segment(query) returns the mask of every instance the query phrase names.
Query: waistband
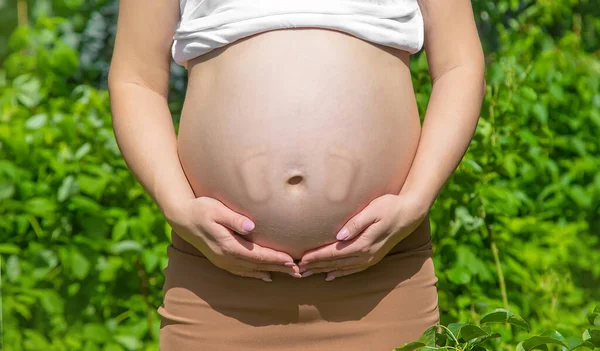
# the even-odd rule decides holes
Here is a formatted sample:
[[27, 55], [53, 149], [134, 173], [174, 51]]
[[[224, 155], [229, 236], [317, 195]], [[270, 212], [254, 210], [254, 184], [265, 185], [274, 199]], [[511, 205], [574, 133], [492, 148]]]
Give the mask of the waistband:
[[[410, 234], [391, 249], [387, 255], [391, 255], [404, 252], [408, 252], [422, 247], [431, 240], [430, 218], [429, 213], [419, 226]], [[199, 257], [206, 257], [201, 252], [188, 242], [182, 238], [173, 230], [171, 232], [173, 247], [182, 252]]]

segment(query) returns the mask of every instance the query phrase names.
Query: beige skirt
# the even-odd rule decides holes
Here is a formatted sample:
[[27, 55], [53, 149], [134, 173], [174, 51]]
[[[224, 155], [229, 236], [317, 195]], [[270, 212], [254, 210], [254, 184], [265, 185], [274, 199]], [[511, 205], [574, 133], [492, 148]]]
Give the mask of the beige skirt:
[[432, 257], [431, 239], [428, 218], [421, 227], [411, 234], [377, 264], [361, 272], [327, 281], [324, 273], [297, 279], [285, 273], [273, 272], [271, 282], [237, 276], [215, 266], [205, 257], [180, 240], [168, 247], [168, 265], [165, 270], [164, 301], [158, 312], [162, 318], [160, 333], [160, 351], [220, 350], [301, 351], [323, 350], [358, 351], [389, 351], [407, 342], [417, 340], [425, 329], [439, 322], [437, 283]]

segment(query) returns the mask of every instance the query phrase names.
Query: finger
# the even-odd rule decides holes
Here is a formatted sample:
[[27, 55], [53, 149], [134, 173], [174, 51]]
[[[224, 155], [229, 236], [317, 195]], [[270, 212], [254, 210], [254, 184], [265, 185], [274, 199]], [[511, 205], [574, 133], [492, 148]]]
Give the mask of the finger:
[[352, 256], [354, 257], [338, 258], [333, 260], [327, 261], [316, 261], [302, 266], [300, 271], [306, 270], [319, 269], [324, 269], [324, 268], [332, 270], [340, 269], [349, 266], [360, 265], [358, 264], [364, 263], [365, 259], [362, 257]]
[[333, 271], [328, 273], [325, 279], [326, 281], [330, 281], [340, 277], [345, 276], [363, 271], [370, 267], [367, 267], [363, 266], [363, 267], [354, 268], [350, 269], [340, 270]]
[[335, 242], [306, 252], [303, 256], [299, 264], [300, 267], [306, 266], [309, 263], [319, 261], [331, 261], [352, 256], [358, 256], [358, 249], [361, 248], [362, 243], [357, 243], [357, 239], [351, 241]]
[[236, 275], [251, 278], [255, 278], [260, 279], [267, 282], [271, 282], [272, 280], [270, 275], [271, 274], [267, 272], [255, 271], [251, 271], [235, 270], [231, 271], [231, 269], [229, 272]]
[[218, 223], [242, 235], [251, 233], [251, 232], [255, 227], [255, 223], [251, 219], [232, 210], [220, 202], [218, 203], [221, 205], [216, 205], [216, 209], [213, 215], [213, 220]]
[[293, 258], [288, 254], [258, 245], [241, 237], [233, 235], [231, 241], [232, 248], [237, 257], [237, 258], [253, 262], [258, 264], [277, 265], [282, 265], [282, 266], [294, 264]]
[[336, 234], [336, 239], [345, 241], [353, 239], [355, 237], [368, 227], [375, 223], [379, 220], [379, 216], [375, 211], [376, 207], [372, 206], [368, 206], [349, 220], [346, 223], [340, 231]]

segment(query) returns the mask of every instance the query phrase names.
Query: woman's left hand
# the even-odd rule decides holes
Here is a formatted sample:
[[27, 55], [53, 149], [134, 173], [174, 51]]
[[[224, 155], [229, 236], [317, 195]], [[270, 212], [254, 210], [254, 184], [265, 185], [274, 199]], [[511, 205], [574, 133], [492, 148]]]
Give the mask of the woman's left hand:
[[306, 252], [299, 263], [300, 271], [303, 277], [316, 273], [328, 272], [325, 280], [329, 281], [339, 277], [362, 271], [377, 263], [398, 243], [414, 231], [426, 217], [429, 207], [424, 205], [420, 200], [411, 196], [403, 195], [386, 194], [372, 200], [363, 210], [348, 220], [336, 237], [338, 241]]

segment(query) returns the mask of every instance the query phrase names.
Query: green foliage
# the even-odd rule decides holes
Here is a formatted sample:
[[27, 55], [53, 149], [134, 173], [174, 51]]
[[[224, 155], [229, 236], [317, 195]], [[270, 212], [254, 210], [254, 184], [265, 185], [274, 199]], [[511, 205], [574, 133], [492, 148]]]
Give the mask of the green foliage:
[[[461, 343], [485, 342], [488, 349], [513, 349], [532, 332], [536, 338], [519, 345], [525, 351], [541, 342], [559, 340], [572, 350], [577, 342], [559, 335], [580, 335], [587, 323], [600, 327], [600, 310], [592, 308], [600, 298], [600, 259], [599, 250], [600, 216], [600, 67], [599, 57], [600, 7], [592, 1], [478, 1], [472, 2], [486, 49], [488, 90], [480, 122], [468, 152], [432, 209], [435, 264], [438, 277], [439, 304], [447, 343], [453, 336]], [[5, 350], [125, 350], [156, 349], [159, 323], [156, 308], [160, 305], [169, 229], [154, 203], [133, 178], [122, 159], [113, 135], [105, 79], [114, 31], [115, 1], [45, 0], [30, 4], [31, 26], [13, 30], [0, 73], [0, 243], [4, 345]], [[424, 53], [412, 59], [413, 80], [421, 114], [425, 111], [431, 87]], [[172, 110], [176, 121], [186, 81], [177, 67], [173, 69]], [[598, 339], [598, 330], [588, 328], [580, 340], [592, 342]], [[499, 322], [497, 334], [488, 329], [487, 322]], [[430, 339], [442, 340], [428, 329]], [[479, 318], [481, 324], [468, 323]]]
[[[529, 324], [521, 317], [508, 310], [498, 308], [484, 314], [477, 325], [470, 323], [452, 323], [446, 326], [440, 324], [432, 326], [425, 330], [419, 340], [407, 343], [401, 347], [395, 349], [392, 351], [410, 351], [428, 349], [447, 349], [459, 351], [486, 351], [489, 344], [495, 339], [501, 337], [500, 333], [491, 331], [489, 324], [494, 323], [505, 323], [529, 331]], [[532, 336], [519, 342], [516, 346], [516, 351], [529, 351], [535, 349], [548, 351], [548, 345], [559, 345], [563, 351], [571, 351], [581, 347], [591, 349], [600, 348], [600, 329], [586, 329], [583, 333], [581, 338], [573, 336], [564, 337], [559, 331], [549, 329], [538, 335]], [[598, 315], [600, 308], [596, 307], [593, 312], [588, 313], [588, 319], [591, 325], [595, 326], [594, 318]]]
[[[488, 92], [482, 110], [482, 116], [469, 150], [459, 168], [442, 192], [433, 209], [435, 261], [439, 279], [440, 301], [444, 321], [476, 319], [486, 308], [499, 306], [512, 309], [536, 322], [533, 326], [537, 330], [552, 327], [572, 332], [581, 326], [581, 317], [599, 297], [600, 270], [599, 241], [600, 175], [597, 171], [600, 166], [599, 136], [600, 132], [600, 63], [595, 55], [585, 53], [582, 47], [582, 37], [570, 31], [560, 38], [551, 37], [540, 27], [524, 20], [517, 28], [498, 26], [498, 50], [487, 54], [487, 74]], [[415, 84], [422, 113], [427, 103], [428, 90], [419, 88], [428, 84], [425, 56], [421, 56], [413, 62]]]
[[143, 340], [156, 340], [159, 324], [156, 307], [160, 302], [160, 290], [163, 280], [161, 269], [167, 265], [165, 255], [169, 231], [157, 208], [132, 177], [120, 155], [111, 127], [108, 92], [75, 82], [79, 61], [77, 52], [64, 43], [61, 29], [69, 23], [61, 18], [42, 18], [33, 29], [22, 27], [15, 31], [10, 40], [11, 55], [7, 57], [0, 78], [0, 223], [3, 285], [4, 345], [7, 350], [139, 350]]

